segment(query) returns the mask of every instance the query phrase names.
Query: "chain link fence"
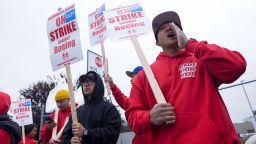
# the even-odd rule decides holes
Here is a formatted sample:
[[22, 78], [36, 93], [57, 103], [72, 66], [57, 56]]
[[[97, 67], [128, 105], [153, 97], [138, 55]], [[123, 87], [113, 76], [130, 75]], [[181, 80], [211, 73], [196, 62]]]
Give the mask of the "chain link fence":
[[236, 84], [219, 88], [219, 91], [227, 107], [229, 113], [233, 122], [234, 123], [243, 122], [247, 120], [249, 119], [247, 118], [253, 118], [255, 123], [255, 115], [254, 115], [256, 111], [256, 80], [253, 80], [249, 81], [241, 81], [241, 83]]
[[243, 141], [245, 141], [251, 136], [255, 134], [256, 126], [256, 79], [252, 80], [246, 81], [243, 80], [239, 82], [233, 84], [220, 87], [219, 90], [223, 100], [225, 103], [232, 121], [235, 127], [237, 132]]
[[[256, 79], [252, 80], [243, 81], [236, 81], [236, 82], [229, 85], [222, 85], [219, 89], [219, 91], [225, 104], [227, 108], [232, 121], [237, 131], [241, 137], [242, 141], [246, 141], [252, 134], [255, 134], [256, 126]], [[132, 131], [128, 130], [129, 131], [124, 131], [121, 133], [118, 141], [117, 144], [126, 144], [131, 143], [132, 137], [133, 139], [134, 134]]]

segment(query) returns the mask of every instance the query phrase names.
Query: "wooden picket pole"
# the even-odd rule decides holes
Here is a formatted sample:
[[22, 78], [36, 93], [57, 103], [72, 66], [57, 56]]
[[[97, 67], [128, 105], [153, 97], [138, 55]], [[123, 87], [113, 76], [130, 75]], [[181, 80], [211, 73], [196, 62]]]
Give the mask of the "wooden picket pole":
[[22, 125], [22, 138], [23, 144], [25, 144], [25, 132], [24, 125]]
[[65, 66], [67, 75], [68, 86], [70, 99], [71, 107], [71, 111], [72, 121], [73, 123], [77, 123], [78, 122], [77, 117], [77, 115], [75, 101], [73, 87], [71, 72], [71, 70], [70, 65], [67, 65]]
[[[108, 74], [108, 69], [106, 61], [105, 51], [104, 44], [105, 43], [101, 42], [101, 48], [103, 60], [104, 74], [108, 75], [106, 74]], [[106, 83], [107, 93], [109, 95], [111, 95], [110, 87], [109, 82]]]
[[67, 118], [65, 121], [63, 126], [60, 130], [56, 136], [56, 140], [58, 140], [62, 134], [64, 129], [67, 124], [69, 119]]
[[[54, 121], [57, 125], [58, 123], [58, 113], [59, 111], [58, 106], [55, 110]], [[57, 127], [56, 125], [53, 129], [52, 134], [52, 139], [56, 140], [57, 128]]]
[[154, 95], [156, 99], [157, 103], [166, 103], [166, 101], [160, 88], [158, 84], [150, 67], [143, 52], [139, 43], [136, 37], [137, 36], [131, 36], [131, 40], [133, 44], [140, 61], [142, 65], [148, 80], [151, 87]]

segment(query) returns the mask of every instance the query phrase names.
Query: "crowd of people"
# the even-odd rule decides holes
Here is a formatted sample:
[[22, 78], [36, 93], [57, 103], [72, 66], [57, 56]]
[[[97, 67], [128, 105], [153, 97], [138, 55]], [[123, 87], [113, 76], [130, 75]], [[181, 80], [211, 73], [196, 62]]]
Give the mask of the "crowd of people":
[[[183, 30], [180, 18], [176, 12], [172, 11], [168, 11], [160, 14], [155, 17], [152, 22], [152, 26], [157, 46], [161, 47], [162, 51], [150, 67], [167, 103], [158, 103], [147, 78], [146, 73], [141, 66], [135, 67], [133, 71], [127, 71], [126, 73], [131, 79], [131, 86], [130, 96], [125, 95], [114, 82], [110, 75], [104, 75], [104, 81], [109, 83], [113, 95], [116, 101], [125, 112], [126, 119], [131, 130], [135, 132], [135, 136], [132, 142], [134, 144], [171, 144], [240, 144], [240, 140], [237, 134], [230, 118], [226, 107], [218, 91], [218, 87], [222, 84], [231, 83], [238, 79], [246, 71], [246, 61], [240, 53], [205, 41], [198, 41], [194, 39], [188, 39]], [[90, 71], [85, 74], [80, 76], [79, 81], [84, 99], [84, 104], [76, 109], [77, 111], [78, 122], [72, 122], [69, 94], [68, 90], [62, 89], [55, 94], [55, 100], [57, 104], [57, 108], [46, 121], [41, 130], [40, 137], [43, 143], [59, 144], [60, 143], [66, 144], [70, 143], [75, 144], [115, 144], [119, 136], [121, 124], [120, 114], [114, 105], [104, 99], [104, 84], [100, 75], [92, 71]], [[0, 92], [0, 144], [23, 143], [21, 139], [21, 132], [19, 126], [9, 118], [7, 114], [11, 102], [10, 97], [7, 93]], [[37, 143], [34, 138], [38, 127], [35, 125], [29, 125], [25, 127], [25, 142], [31, 144]]]

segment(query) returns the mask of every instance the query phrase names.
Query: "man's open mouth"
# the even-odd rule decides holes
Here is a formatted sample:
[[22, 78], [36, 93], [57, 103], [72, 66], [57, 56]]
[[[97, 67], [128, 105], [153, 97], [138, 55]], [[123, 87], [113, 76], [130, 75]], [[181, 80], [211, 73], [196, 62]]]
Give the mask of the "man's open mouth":
[[173, 32], [169, 32], [167, 35], [167, 37], [172, 38], [176, 37], [176, 34]]

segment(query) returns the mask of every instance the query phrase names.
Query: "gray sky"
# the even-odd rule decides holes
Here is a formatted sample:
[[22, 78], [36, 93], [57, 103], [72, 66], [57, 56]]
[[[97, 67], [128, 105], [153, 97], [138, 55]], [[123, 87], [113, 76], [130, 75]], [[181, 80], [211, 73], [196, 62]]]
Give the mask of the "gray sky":
[[[0, 63], [1, 67], [0, 80], [0, 90], [4, 91], [10, 94], [14, 97], [18, 97], [18, 90], [27, 87], [34, 82], [45, 79], [47, 75], [56, 75], [66, 70], [64, 69], [53, 72], [51, 67], [49, 49], [49, 45], [46, 30], [46, 23], [49, 16], [56, 12], [59, 7], [66, 7], [74, 3], [76, 6], [76, 11], [80, 32], [81, 44], [84, 57], [84, 60], [72, 65], [72, 77], [76, 78], [81, 74], [86, 72], [87, 63], [86, 59], [88, 49], [101, 55], [100, 46], [90, 47], [88, 33], [88, 14], [92, 12], [104, 2], [103, 0], [80, 1], [70, 0], [15, 0], [0, 0], [1, 21], [0, 24], [1, 29], [0, 34], [1, 43], [0, 50]], [[139, 0], [132, 3], [128, 0], [105, 0], [106, 10], [114, 8], [120, 5], [127, 5], [136, 3], [140, 3], [144, 9], [150, 21], [158, 14], [165, 11], [172, 10], [179, 13], [184, 31], [187, 36], [199, 40], [206, 40], [210, 43], [214, 43], [242, 53], [248, 63], [246, 72], [241, 79], [255, 79], [256, 67], [255, 58], [256, 50], [255, 46], [256, 24], [255, 16], [256, 12], [256, 2], [252, 0], [192, 0], [194, 1], [176, 0], [169, 1], [163, 0], [152, 1], [144, 0]], [[130, 87], [130, 80], [125, 74], [125, 70], [131, 70], [140, 63], [130, 40], [117, 42], [105, 41], [106, 56], [109, 61], [109, 70], [111, 75], [118, 86], [122, 89], [125, 94], [129, 95]], [[138, 38], [149, 64], [153, 62], [162, 48], [156, 46], [153, 33]]]

